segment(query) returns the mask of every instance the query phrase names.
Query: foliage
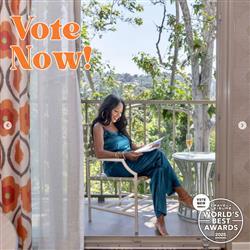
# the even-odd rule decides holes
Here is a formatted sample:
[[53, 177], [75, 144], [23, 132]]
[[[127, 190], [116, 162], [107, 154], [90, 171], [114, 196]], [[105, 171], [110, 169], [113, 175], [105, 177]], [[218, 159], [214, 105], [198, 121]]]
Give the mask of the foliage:
[[[88, 1], [83, 1], [82, 5], [83, 21], [81, 35], [83, 45], [89, 45], [92, 39], [97, 35], [100, 39], [107, 32], [115, 32], [118, 22], [125, 22], [130, 24], [139, 26], [143, 24], [143, 21], [141, 17], [137, 15], [143, 11], [143, 6], [135, 0], [120, 0], [112, 1], [90, 0]], [[81, 83], [82, 88], [81, 97], [87, 99], [100, 99], [110, 93], [110, 89], [112, 89], [114, 93], [120, 94], [124, 91], [120, 90], [123, 88], [115, 78], [114, 67], [108, 63], [104, 63], [102, 59], [102, 53], [96, 49], [93, 49], [91, 56], [91, 69], [88, 76], [93, 80], [95, 89], [94, 93], [88, 84], [88, 82], [85, 78]], [[82, 75], [86, 74], [82, 67]], [[126, 89], [131, 90], [130, 85]]]
[[83, 22], [91, 34], [91, 36], [97, 35], [101, 38], [104, 33], [110, 31], [116, 31], [116, 26], [119, 21], [126, 22], [131, 24], [142, 25], [144, 21], [139, 17], [134, 15], [130, 16], [129, 13], [139, 13], [143, 11], [143, 6], [135, 0], [126, 0], [106, 1], [90, 0], [82, 2]]
[[[168, 14], [166, 19], [165, 28], [171, 31], [168, 38], [169, 44], [164, 64], [160, 63], [158, 58], [143, 51], [140, 52], [132, 58], [133, 62], [151, 79], [149, 86], [142, 82], [142, 83], [135, 81], [136, 78], [128, 74], [122, 76], [123, 80], [116, 75], [115, 68], [109, 63], [103, 62], [102, 53], [95, 49], [92, 51], [91, 60], [91, 66], [90, 74], [93, 80], [95, 88], [93, 92], [89, 86], [88, 81], [84, 78], [81, 84], [82, 88], [82, 98], [87, 99], [102, 100], [107, 94], [114, 93], [120, 95], [126, 100], [192, 100], [192, 84], [190, 71], [186, 69], [190, 66], [190, 58], [187, 56], [178, 62], [175, 82], [174, 86], [169, 86], [170, 70], [173, 60], [172, 54], [176, 35], [178, 35], [178, 46], [186, 53], [189, 49], [187, 45], [185, 30], [183, 22], [176, 24], [176, 18], [173, 14]], [[163, 143], [163, 149], [169, 156], [175, 151], [182, 151], [186, 149], [185, 138], [187, 131], [187, 123], [188, 119], [187, 112], [191, 115], [193, 108], [191, 105], [184, 104], [173, 106], [164, 106], [160, 108], [156, 105], [152, 105], [144, 112], [144, 106], [133, 107], [132, 111], [131, 136], [136, 143], [144, 144], [144, 120], [146, 124], [147, 143], [160, 137], [165, 136]], [[138, 0], [123, 0], [111, 1], [91, 0], [82, 4], [83, 22], [81, 36], [84, 45], [91, 44], [91, 40], [97, 36], [101, 39], [107, 32], [116, 32], [118, 22], [125, 22], [129, 24], [138, 26], [143, 25], [143, 21], [139, 14], [143, 11], [143, 7]], [[194, 0], [192, 5], [193, 15], [197, 20], [193, 22], [194, 32], [194, 50], [197, 57], [201, 60], [206, 50], [206, 44], [201, 35], [204, 30], [210, 28], [210, 24], [214, 19], [206, 13], [202, 0]], [[96, 114], [97, 106], [88, 106], [89, 121], [93, 120]], [[210, 138], [211, 150], [215, 151], [215, 133], [213, 132]], [[208, 109], [208, 113], [212, 118], [215, 113], [215, 107], [211, 104]], [[108, 190], [111, 184], [104, 184], [104, 193]], [[93, 171], [98, 172], [98, 166], [94, 164]], [[183, 110], [183, 112], [173, 111], [173, 108]], [[99, 189], [97, 182], [93, 189]], [[173, 133], [175, 129], [175, 143], [173, 139]], [[145, 191], [143, 186], [140, 191]], [[129, 191], [129, 185], [125, 187]], [[159, 114], [161, 118], [159, 125]], [[175, 126], [173, 129], [173, 122], [175, 122]]]
[[155, 79], [155, 77], [160, 75], [161, 72], [160, 71], [158, 60], [154, 57], [150, 56], [150, 55], [143, 52], [140, 52], [139, 54], [132, 59], [137, 65], [137, 66], [145, 71], [145, 73], [150, 74], [153, 79]]

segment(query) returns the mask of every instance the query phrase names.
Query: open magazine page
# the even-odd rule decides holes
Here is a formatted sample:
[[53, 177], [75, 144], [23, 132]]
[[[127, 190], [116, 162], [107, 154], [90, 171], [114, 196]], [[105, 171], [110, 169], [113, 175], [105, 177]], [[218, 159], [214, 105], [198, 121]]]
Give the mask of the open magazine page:
[[146, 145], [134, 151], [137, 152], [143, 153], [145, 152], [149, 152], [154, 150], [158, 148], [160, 148], [161, 144], [161, 141], [165, 138], [163, 137]]

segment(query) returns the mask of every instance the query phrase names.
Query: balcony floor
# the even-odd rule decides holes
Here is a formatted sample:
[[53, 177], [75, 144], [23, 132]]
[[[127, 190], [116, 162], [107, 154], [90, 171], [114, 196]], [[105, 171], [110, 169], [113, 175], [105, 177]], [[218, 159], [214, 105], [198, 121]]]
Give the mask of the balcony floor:
[[[110, 236], [134, 236], [134, 219], [129, 217], [92, 209], [92, 221], [90, 224], [88, 221], [88, 213], [87, 200], [86, 198], [85, 209], [85, 232], [85, 236], [99, 236], [103, 235]], [[168, 199], [167, 211], [168, 211], [167, 215], [165, 219], [168, 233], [173, 236], [198, 236], [202, 235], [198, 227], [197, 223], [188, 222], [180, 218], [177, 213], [178, 209], [178, 201], [173, 199]], [[154, 216], [153, 206], [151, 205], [144, 209], [139, 211], [139, 235], [148, 236], [152, 236], [157, 234], [154, 228], [155, 217]], [[97, 199], [93, 199], [93, 204], [97, 204]], [[106, 199], [105, 204], [111, 201], [110, 199]]]

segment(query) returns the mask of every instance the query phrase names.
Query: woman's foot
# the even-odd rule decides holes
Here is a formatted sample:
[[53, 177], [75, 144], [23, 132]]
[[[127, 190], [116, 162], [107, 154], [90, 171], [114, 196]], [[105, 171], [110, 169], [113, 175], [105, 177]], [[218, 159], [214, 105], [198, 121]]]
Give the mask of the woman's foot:
[[169, 234], [167, 232], [166, 230], [164, 216], [162, 215], [158, 217], [157, 220], [155, 224], [156, 229], [161, 236], [165, 236]]
[[186, 206], [190, 208], [194, 209], [193, 202], [193, 197], [189, 195], [187, 191], [181, 186], [177, 187], [175, 187], [175, 191], [176, 191], [179, 197], [178, 198], [179, 202], [183, 203]]

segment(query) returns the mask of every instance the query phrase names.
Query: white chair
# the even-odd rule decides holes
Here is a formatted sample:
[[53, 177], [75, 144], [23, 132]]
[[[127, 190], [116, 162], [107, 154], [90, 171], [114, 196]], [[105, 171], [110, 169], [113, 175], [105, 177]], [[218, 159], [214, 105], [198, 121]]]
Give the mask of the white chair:
[[[145, 195], [138, 194], [138, 185], [140, 182], [148, 180], [148, 177], [144, 176], [139, 177], [137, 173], [130, 169], [124, 159], [115, 159], [111, 158], [105, 159], [98, 159], [94, 157], [88, 157], [86, 160], [86, 165], [87, 185], [88, 207], [88, 212], [89, 222], [92, 222], [92, 217], [91, 210], [94, 209], [113, 213], [128, 216], [134, 218], [134, 231], [135, 235], [139, 235], [139, 229], [138, 210], [139, 202], [141, 203], [147, 201], [149, 197]], [[125, 181], [133, 183], [134, 191], [123, 198], [121, 194], [120, 183], [119, 186], [119, 191], [118, 189], [119, 196], [119, 200], [115, 203], [100, 206], [96, 205], [92, 205], [91, 200], [91, 181], [115, 181], [119, 183]], [[131, 173], [132, 177], [110, 177], [106, 176], [103, 172], [100, 174], [92, 176], [90, 173], [91, 164], [90, 163], [91, 161], [95, 161], [98, 160], [102, 162], [106, 161], [115, 162], [121, 162], [124, 168], [130, 173]], [[120, 206], [122, 202], [127, 200], [129, 197], [130, 201], [132, 197], [134, 201], [127, 204], [124, 207]], [[126, 211], [130, 209], [134, 206], [134, 212]], [[145, 205], [147, 206], [151, 205], [151, 202]], [[139, 200], [140, 197], [140, 202]]]

